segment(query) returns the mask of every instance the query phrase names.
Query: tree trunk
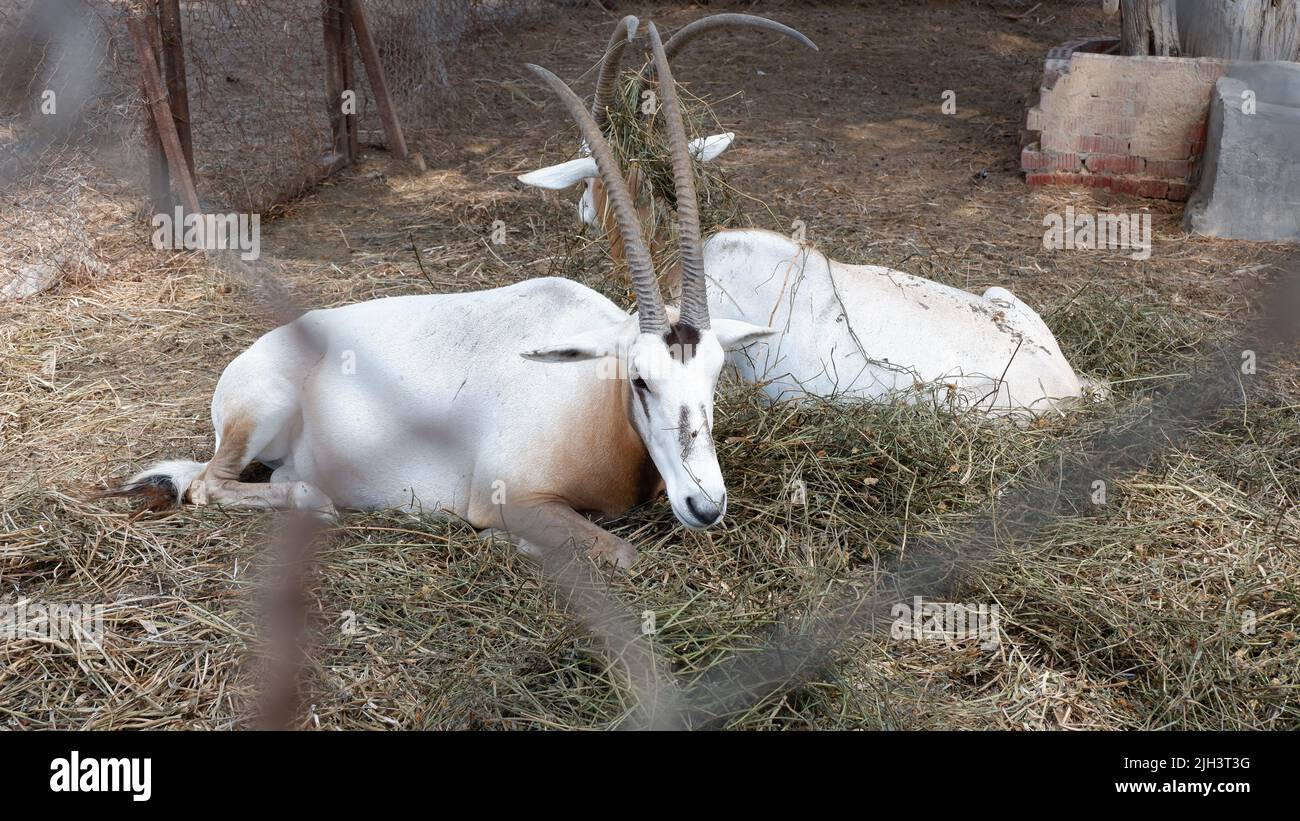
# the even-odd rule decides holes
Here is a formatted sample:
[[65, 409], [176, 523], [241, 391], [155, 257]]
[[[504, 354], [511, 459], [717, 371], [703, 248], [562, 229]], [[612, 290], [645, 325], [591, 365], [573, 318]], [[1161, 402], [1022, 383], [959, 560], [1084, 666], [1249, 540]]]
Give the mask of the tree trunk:
[[1279, 60], [1300, 61], [1300, 0], [1121, 0], [1121, 50], [1125, 55], [1150, 55], [1204, 57], [1257, 61]]
[[1259, 61], [1283, 60], [1300, 62], [1300, 0], [1178, 0], [1179, 24], [1183, 53], [1190, 56]]
[[[1175, 0], [1121, 0], [1121, 11], [1122, 15], [1121, 48], [1123, 55], [1181, 56], [1182, 52], [1179, 41], [1179, 28]], [[1200, 0], [1207, 5], [1231, 4], [1234, 0]]]

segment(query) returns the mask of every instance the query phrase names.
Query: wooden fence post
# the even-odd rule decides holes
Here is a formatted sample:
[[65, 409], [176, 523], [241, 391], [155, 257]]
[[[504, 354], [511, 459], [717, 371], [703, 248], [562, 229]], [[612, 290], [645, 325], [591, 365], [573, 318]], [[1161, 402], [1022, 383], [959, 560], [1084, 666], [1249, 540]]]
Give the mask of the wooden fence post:
[[201, 210], [193, 180], [190, 174], [151, 41], [149, 18], [141, 14], [131, 14], [128, 19], [128, 27], [140, 66], [142, 86], [158, 132], [170, 171], [175, 180], [182, 204], [189, 213], [200, 214]]
[[402, 129], [399, 122], [379, 55], [361, 0], [346, 0], [357, 43], [388, 140], [390, 150], [397, 159], [407, 159], [407, 147]]
[[158, 15], [161, 26], [162, 46], [170, 104], [191, 179], [195, 177], [194, 155], [189, 107], [182, 21], [179, 0], [158, 0]]
[[326, 165], [331, 172], [352, 163], [355, 158], [351, 151], [351, 142], [348, 132], [349, 122], [342, 109], [344, 91], [348, 89], [346, 48], [344, 38], [345, 15], [341, 4], [344, 0], [321, 0], [324, 61], [327, 103], [332, 137], [332, 149]]
[[[150, 195], [154, 213], [170, 213], [173, 206], [170, 176], [161, 138], [150, 106], [146, 106], [144, 114], [150, 184]], [[143, 13], [150, 18], [154, 15], [156, 0], [145, 0], [142, 4]], [[152, 27], [150, 27], [149, 47], [156, 54], [159, 43], [154, 41]]]
[[355, 163], [360, 157], [359, 132], [359, 120], [356, 110], [359, 95], [355, 63], [352, 46], [353, 38], [353, 26], [347, 13], [341, 7], [339, 11], [340, 29], [340, 50], [343, 75], [343, 88], [345, 92], [351, 91], [353, 98], [352, 112], [344, 114], [344, 124], [347, 141], [349, 163]]

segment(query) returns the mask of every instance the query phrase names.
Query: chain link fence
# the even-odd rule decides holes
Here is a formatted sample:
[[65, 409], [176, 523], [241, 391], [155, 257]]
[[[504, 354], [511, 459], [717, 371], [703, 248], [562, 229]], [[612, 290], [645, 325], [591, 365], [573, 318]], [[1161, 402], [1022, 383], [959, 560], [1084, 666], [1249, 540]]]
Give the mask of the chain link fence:
[[[0, 299], [32, 294], [63, 278], [92, 276], [101, 269], [85, 219], [98, 195], [130, 191], [145, 217], [157, 137], [141, 86], [140, 68], [127, 25], [132, 16], [152, 10], [155, 0], [0, 0], [0, 228], [7, 238], [0, 250]], [[323, 0], [183, 0], [179, 4], [197, 191], [205, 211], [262, 212], [301, 193], [323, 176], [332, 139], [326, 92]], [[457, 94], [457, 60], [484, 28], [512, 23], [546, 8], [563, 8], [554, 0], [364, 0], [364, 6], [400, 122], [416, 136], [452, 108]], [[356, 76], [358, 134], [363, 142], [386, 143], [371, 83], [354, 47], [349, 49]]]

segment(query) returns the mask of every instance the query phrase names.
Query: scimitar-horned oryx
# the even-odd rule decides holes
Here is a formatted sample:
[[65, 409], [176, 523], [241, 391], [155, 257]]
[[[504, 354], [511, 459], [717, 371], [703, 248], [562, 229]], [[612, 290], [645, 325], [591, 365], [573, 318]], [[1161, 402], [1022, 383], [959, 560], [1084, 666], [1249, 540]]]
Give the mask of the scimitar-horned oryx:
[[[151, 466], [108, 495], [137, 497], [157, 507], [182, 503], [309, 509], [333, 516], [335, 505], [352, 508], [416, 507], [454, 514], [479, 529], [505, 529], [523, 538], [526, 548], [545, 551], [573, 543], [625, 567], [637, 556], [633, 546], [602, 529], [583, 514], [617, 515], [665, 490], [676, 518], [690, 529], [704, 529], [722, 521], [728, 501], [712, 438], [714, 389], [727, 348], [753, 342], [771, 331], [748, 323], [711, 318], [705, 298], [695, 187], [677, 95], [663, 93], [677, 195], [683, 296], [680, 310], [665, 306], [629, 190], [608, 145], [576, 94], [544, 68], [529, 66], [574, 117], [607, 187], [637, 299], [637, 314], [629, 316], [596, 291], [564, 278], [542, 278], [488, 291], [393, 297], [308, 313], [262, 337], [225, 368], [211, 402], [217, 449], [208, 462], [172, 461]], [[274, 468], [269, 483], [241, 483], [240, 472], [254, 460]], [[669, 67], [656, 31], [650, 28], [660, 77], [671, 87]]]

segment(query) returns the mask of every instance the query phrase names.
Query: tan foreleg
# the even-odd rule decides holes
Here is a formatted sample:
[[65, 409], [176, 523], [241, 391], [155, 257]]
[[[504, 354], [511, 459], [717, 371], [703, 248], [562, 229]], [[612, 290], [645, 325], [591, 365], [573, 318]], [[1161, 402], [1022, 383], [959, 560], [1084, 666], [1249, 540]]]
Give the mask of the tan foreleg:
[[274, 435], [272, 430], [258, 430], [243, 417], [235, 417], [223, 426], [220, 444], [216, 452], [203, 471], [191, 483], [187, 491], [189, 502], [198, 505], [216, 504], [232, 507], [311, 511], [333, 518], [336, 511], [329, 497], [311, 484], [302, 481], [259, 483], [245, 483], [238, 480], [240, 473], [253, 459], [264, 444], [262, 440]]
[[606, 531], [562, 501], [541, 501], [534, 504], [522, 504], [501, 507], [498, 511], [499, 526], [517, 536], [527, 544], [521, 548], [545, 560], [548, 556], [557, 555], [565, 558], [580, 550], [590, 557], [609, 561], [622, 569], [630, 567], [637, 557], [636, 548], [630, 543]]

